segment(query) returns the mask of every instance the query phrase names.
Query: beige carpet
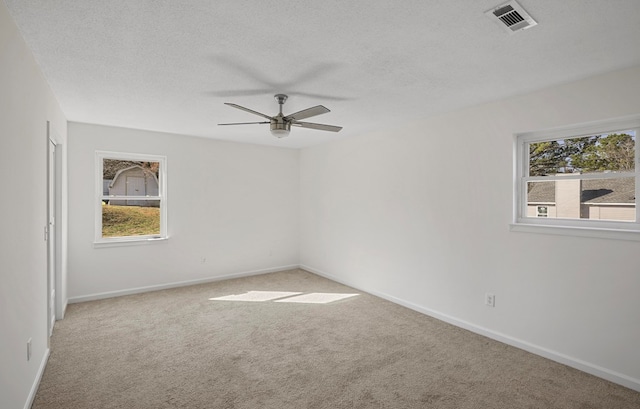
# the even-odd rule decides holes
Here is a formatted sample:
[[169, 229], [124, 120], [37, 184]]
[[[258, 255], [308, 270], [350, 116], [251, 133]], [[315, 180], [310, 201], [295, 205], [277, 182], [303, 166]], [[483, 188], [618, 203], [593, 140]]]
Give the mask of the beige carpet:
[[[444, 323], [400, 306], [300, 270], [294, 270], [252, 277], [71, 305], [65, 319], [57, 323], [52, 340], [52, 353], [33, 406], [37, 409], [159, 408], [271, 408], [275, 409], [326, 408], [480, 408], [484, 409], [519, 408], [640, 408], [640, 394], [609, 382]], [[325, 304], [266, 301], [209, 300], [215, 298], [246, 294], [254, 299], [266, 295], [255, 291], [361, 294]], [[290, 296], [282, 301], [297, 301]]]

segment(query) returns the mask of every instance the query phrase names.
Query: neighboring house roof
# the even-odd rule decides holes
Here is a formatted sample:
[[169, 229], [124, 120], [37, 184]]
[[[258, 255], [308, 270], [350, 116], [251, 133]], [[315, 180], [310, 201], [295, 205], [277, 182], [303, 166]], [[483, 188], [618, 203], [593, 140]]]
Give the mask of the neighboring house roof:
[[[625, 178], [590, 180], [582, 180], [581, 203], [592, 204], [621, 203], [635, 204], [635, 182], [634, 178], [625, 177]], [[531, 189], [528, 194], [528, 202], [549, 203], [555, 202], [555, 181], [537, 182], [532, 184]]]
[[635, 203], [635, 178], [618, 178], [616, 179], [588, 180], [582, 181], [582, 189], [581, 202], [588, 203]]
[[528, 194], [528, 202], [533, 202], [544, 203], [555, 202], [555, 182], [552, 181], [548, 182], [537, 182], [529, 184], [530, 188]]

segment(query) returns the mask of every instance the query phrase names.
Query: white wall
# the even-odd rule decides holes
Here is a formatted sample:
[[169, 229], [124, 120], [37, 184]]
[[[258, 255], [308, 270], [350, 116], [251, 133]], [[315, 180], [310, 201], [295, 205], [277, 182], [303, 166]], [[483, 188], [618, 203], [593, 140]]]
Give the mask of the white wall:
[[[466, 109], [408, 125], [393, 132], [371, 134], [306, 149], [301, 152], [301, 264], [318, 273], [383, 296], [473, 330], [553, 358], [640, 390], [640, 271], [638, 242], [511, 232], [513, 172], [513, 134], [640, 113], [640, 66], [526, 95]], [[484, 293], [496, 293], [496, 308], [484, 306]]]
[[[0, 2], [0, 137], [3, 145], [0, 151], [0, 174], [3, 180], [0, 204], [0, 313], [0, 406], [10, 409], [26, 407], [30, 402], [48, 354], [46, 286], [47, 282], [47, 251], [43, 228], [46, 224], [47, 161], [47, 120], [51, 122], [57, 133], [63, 157], [66, 140], [66, 120], [55, 98], [8, 12], [4, 2]], [[32, 337], [33, 354], [29, 362], [26, 358], [26, 341]], [[66, 234], [66, 228], [60, 224], [61, 237]], [[61, 265], [67, 263], [62, 253]], [[65, 173], [66, 169], [63, 163], [60, 169]]]
[[[69, 301], [79, 301], [107, 295], [123, 294], [132, 289], [163, 286], [195, 280], [205, 280], [259, 271], [291, 267], [298, 265], [299, 197], [299, 151], [295, 150], [216, 141], [180, 135], [75, 123], [71, 122], [69, 128]], [[94, 248], [94, 207], [95, 154], [96, 150], [166, 155], [168, 175], [168, 240], [126, 247]]]

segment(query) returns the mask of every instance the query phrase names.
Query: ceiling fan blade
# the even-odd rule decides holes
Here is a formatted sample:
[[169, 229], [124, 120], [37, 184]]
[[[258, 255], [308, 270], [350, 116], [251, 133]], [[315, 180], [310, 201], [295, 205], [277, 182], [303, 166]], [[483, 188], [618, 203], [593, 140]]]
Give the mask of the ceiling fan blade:
[[256, 111], [249, 109], [233, 103], [225, 103], [225, 104], [244, 111], [260, 116], [270, 120], [272, 119], [272, 117]]
[[213, 96], [218, 97], [234, 97], [243, 96], [266, 95], [270, 95], [274, 93], [272, 89], [262, 88], [264, 89], [256, 89], [236, 90], [232, 90], [210, 91], [205, 93], [205, 95]]
[[214, 62], [220, 65], [225, 66], [230, 69], [231, 72], [239, 72], [244, 74], [248, 78], [272, 89], [278, 89], [281, 84], [271, 81], [268, 77], [263, 75], [260, 71], [254, 69], [253, 67], [258, 66], [255, 62], [248, 61], [244, 61], [230, 55], [220, 54], [211, 57]]
[[315, 81], [318, 77], [325, 76], [330, 72], [335, 70], [342, 64], [336, 63], [321, 63], [311, 67], [305, 71], [300, 73], [293, 79], [292, 79], [286, 83], [281, 84], [288, 88], [296, 88], [303, 84]]
[[238, 125], [257, 124], [268, 124], [271, 122], [265, 121], [261, 122], [251, 122], [233, 123], [222, 123], [217, 125], [224, 125], [222, 126], [229, 125]]
[[[324, 75], [339, 68], [343, 64], [335, 63], [326, 63], [318, 64], [297, 75], [294, 79], [286, 81], [273, 81], [258, 70], [253, 68], [257, 66], [256, 61], [252, 62], [247, 60], [242, 60], [230, 55], [222, 54], [217, 54], [210, 57], [214, 63], [227, 68], [234, 72], [238, 72], [243, 74], [248, 78], [270, 89], [266, 93], [272, 93], [276, 90], [285, 91], [299, 88], [301, 84], [305, 84], [311, 82]], [[291, 91], [290, 94], [304, 95], [319, 98], [319, 95], [299, 93]], [[337, 97], [338, 101], [344, 99]]]
[[[273, 95], [275, 91], [273, 89], [265, 88], [255, 88], [257, 89], [234, 90], [209, 91], [203, 93], [204, 95], [218, 97], [235, 97], [261, 95]], [[286, 94], [292, 96], [292, 95], [305, 97], [322, 100], [343, 101], [351, 100], [353, 98], [335, 96], [320, 94], [301, 92], [287, 91]]]
[[342, 97], [332, 96], [328, 95], [311, 93], [299, 92], [294, 92], [292, 91], [289, 95], [303, 96], [316, 99], [327, 100], [340, 101], [344, 101], [352, 99], [353, 98]]
[[339, 132], [342, 128], [343, 127], [330, 125], [329, 125], [305, 122], [301, 122], [295, 121], [290, 124], [290, 125], [306, 128], [321, 130], [335, 132]]
[[330, 112], [330, 110], [325, 107], [321, 105], [313, 107], [285, 116], [285, 120], [292, 120], [296, 121], [298, 120], [307, 118]]

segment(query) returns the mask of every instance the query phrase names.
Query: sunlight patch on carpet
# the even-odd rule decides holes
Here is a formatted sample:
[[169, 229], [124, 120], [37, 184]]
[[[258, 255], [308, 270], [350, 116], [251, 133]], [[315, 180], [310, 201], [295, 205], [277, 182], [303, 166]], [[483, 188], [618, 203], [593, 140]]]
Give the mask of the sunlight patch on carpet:
[[210, 301], [234, 301], [257, 302], [264, 302], [269, 301], [287, 303], [327, 304], [333, 302], [345, 299], [359, 295], [360, 294], [330, 293], [312, 293], [304, 294], [300, 292], [266, 291], [251, 291], [241, 294], [235, 294], [213, 298], [209, 298]]
[[258, 302], [269, 301], [281, 298], [302, 294], [301, 292], [289, 292], [267, 291], [250, 291], [243, 294], [236, 294], [225, 296], [213, 298], [208, 299], [211, 301], [239, 301]]
[[304, 303], [321, 304], [325, 304], [344, 299], [359, 295], [360, 294], [351, 294], [329, 293], [309, 293], [288, 298], [277, 300], [274, 302], [293, 303]]

